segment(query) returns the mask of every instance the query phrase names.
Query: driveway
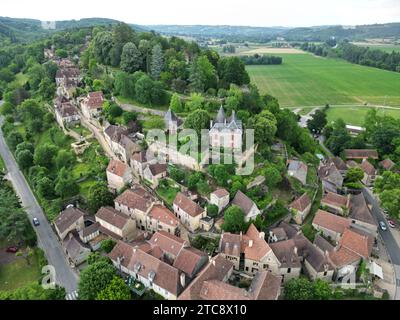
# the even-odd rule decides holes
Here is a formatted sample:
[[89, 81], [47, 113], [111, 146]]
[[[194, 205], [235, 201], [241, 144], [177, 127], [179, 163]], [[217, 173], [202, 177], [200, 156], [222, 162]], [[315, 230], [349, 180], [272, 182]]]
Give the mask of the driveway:
[[[40, 222], [40, 226], [34, 228], [38, 237], [38, 246], [44, 250], [48, 263], [54, 267], [56, 272], [56, 283], [64, 287], [67, 293], [73, 292], [77, 289], [78, 277], [68, 264], [61, 246], [42, 209], [38, 203], [31, 190], [21, 171], [20, 171], [14, 158], [5, 142], [2, 132], [0, 128], [0, 153], [8, 172], [7, 177], [12, 183], [17, 194], [21, 200], [22, 204], [26, 211], [31, 222], [33, 217], [37, 217]], [[0, 117], [0, 127], [3, 122], [3, 117]]]

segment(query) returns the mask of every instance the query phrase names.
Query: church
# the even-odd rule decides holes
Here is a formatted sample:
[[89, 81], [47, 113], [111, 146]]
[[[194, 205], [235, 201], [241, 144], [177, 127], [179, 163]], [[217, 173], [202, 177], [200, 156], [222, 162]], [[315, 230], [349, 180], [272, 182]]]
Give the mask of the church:
[[223, 107], [221, 106], [218, 112], [217, 116], [215, 120], [210, 122], [210, 132], [209, 130], [210, 145], [213, 147], [221, 147], [234, 149], [238, 149], [242, 150], [242, 136], [243, 132], [242, 125], [242, 121], [237, 119], [236, 114], [233, 109], [232, 114], [228, 119], [226, 116]]

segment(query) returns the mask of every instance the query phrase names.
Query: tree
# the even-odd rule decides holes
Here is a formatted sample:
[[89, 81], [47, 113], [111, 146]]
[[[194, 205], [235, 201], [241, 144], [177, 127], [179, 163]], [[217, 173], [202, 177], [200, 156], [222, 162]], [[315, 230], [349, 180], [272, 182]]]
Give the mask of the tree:
[[265, 170], [264, 175], [266, 179], [266, 185], [271, 189], [275, 187], [276, 185], [282, 181], [282, 177], [281, 174], [278, 169], [277, 170], [274, 166], [270, 166]]
[[190, 68], [190, 74], [189, 76], [190, 86], [193, 92], [203, 92], [210, 88], [215, 88], [217, 82], [216, 71], [213, 65], [208, 60], [207, 56], [200, 56], [193, 62]]
[[95, 300], [101, 291], [107, 288], [107, 287], [114, 278], [116, 274], [115, 268], [110, 264], [103, 261], [99, 261], [90, 265], [81, 272], [80, 276], [79, 285], [79, 300]]
[[169, 107], [173, 112], [178, 113], [183, 112], [183, 106], [180, 98], [178, 94], [176, 93], [174, 93], [171, 98]]
[[142, 58], [140, 52], [137, 48], [135, 44], [131, 42], [127, 42], [123, 47], [121, 57], [120, 67], [123, 71], [132, 73], [139, 70], [142, 64]]
[[105, 64], [110, 64], [110, 52], [113, 47], [113, 38], [111, 32], [107, 31], [103, 31], [97, 33], [93, 40], [93, 52], [95, 57], [100, 63]]
[[54, 158], [57, 153], [57, 149], [58, 148], [53, 145], [49, 144], [44, 144], [37, 147], [34, 154], [34, 164], [40, 166], [42, 166], [48, 168], [48, 169], [52, 167], [54, 163]]
[[345, 122], [341, 119], [339, 119], [334, 123], [331, 134], [329, 138], [326, 142], [327, 147], [331, 150], [333, 154], [338, 155], [346, 148], [347, 144], [351, 139], [351, 137], [348, 132], [346, 126]]
[[139, 43], [139, 47], [138, 48], [141, 53], [142, 57], [143, 57], [144, 69], [148, 74], [150, 70], [150, 69], [151, 54], [152, 48], [150, 41], [145, 39], [141, 39]]
[[101, 242], [101, 249], [107, 253], [110, 253], [116, 244], [116, 242], [114, 240], [110, 239], [106, 239]]
[[91, 265], [95, 263], [101, 261], [109, 264], [113, 264], [112, 263], [111, 259], [107, 256], [101, 254], [101, 253], [97, 251], [95, 252], [91, 252], [88, 257], [87, 261], [88, 265]]
[[400, 187], [392, 190], [385, 190], [380, 194], [380, 198], [383, 209], [384, 208], [388, 211], [389, 215], [393, 217], [394, 218], [399, 219], [400, 217]]
[[246, 223], [245, 223], [243, 210], [239, 207], [235, 205], [231, 205], [228, 209], [227, 208], [224, 214], [224, 223], [222, 224], [222, 228], [225, 232], [229, 232], [236, 233], [241, 231], [245, 231], [246, 227]]
[[320, 133], [327, 123], [326, 114], [324, 111], [318, 109], [314, 114], [311, 119], [307, 121], [307, 126], [309, 130], [313, 133]]
[[55, 187], [54, 189], [57, 194], [63, 199], [67, 197], [76, 195], [79, 191], [79, 187], [68, 170], [66, 169], [68, 168], [63, 167], [59, 172], [56, 181]]
[[60, 150], [57, 155], [55, 161], [56, 166], [58, 170], [61, 170], [63, 167], [68, 168], [72, 165], [74, 161], [74, 157], [72, 153], [68, 151], [64, 150]]
[[44, 289], [43, 286], [38, 283], [34, 282], [23, 287], [21, 287], [13, 291], [0, 291], [0, 300], [65, 300], [66, 293], [64, 288], [58, 286], [54, 289]]
[[161, 46], [158, 44], [153, 47], [152, 51], [151, 68], [150, 66], [151, 73], [151, 75], [154, 79], [158, 80], [163, 69], [164, 62], [163, 61], [163, 57], [162, 50]]
[[119, 277], [115, 276], [110, 282], [103, 290], [99, 292], [96, 298], [96, 300], [131, 300], [131, 294], [130, 290], [123, 280]]
[[189, 128], [195, 130], [199, 136], [200, 138], [201, 130], [205, 129], [209, 127], [210, 119], [210, 117], [207, 111], [203, 110], [195, 110], [188, 115], [184, 123], [185, 128]]
[[16, 157], [17, 162], [19, 166], [22, 170], [24, 170], [32, 166], [33, 164], [33, 155], [31, 151], [29, 150], [21, 150]]
[[221, 164], [216, 164], [218, 165], [211, 165], [208, 167], [208, 171], [210, 175], [214, 178], [219, 186], [226, 186], [228, 181], [230, 177], [230, 174], [225, 165]]
[[259, 114], [249, 119], [248, 127], [254, 129], [254, 133], [255, 137], [254, 138], [257, 143], [261, 145], [266, 144], [271, 144], [277, 130], [277, 122], [275, 117], [272, 113], [267, 110], [264, 110]]
[[214, 204], [208, 204], [207, 207], [207, 215], [213, 218], [216, 218], [214, 217], [218, 216], [219, 210], [218, 206], [217, 206]]
[[113, 195], [108, 189], [107, 185], [103, 183], [96, 183], [95, 185], [91, 186], [89, 190], [88, 201], [88, 208], [91, 213], [96, 213], [102, 206], [106, 206], [113, 205], [114, 201], [114, 197]]
[[39, 195], [46, 199], [52, 199], [55, 195], [54, 185], [54, 181], [51, 179], [47, 177], [43, 177], [39, 179], [38, 179], [36, 183], [36, 188]]
[[22, 135], [17, 131], [11, 131], [6, 137], [6, 141], [11, 150], [15, 151], [17, 146], [18, 145], [24, 141]]
[[333, 294], [332, 290], [329, 283], [320, 279], [317, 279], [313, 284], [313, 299], [316, 300], [328, 300], [332, 298]]
[[248, 74], [245, 68], [245, 64], [240, 58], [236, 57], [226, 57], [219, 60], [218, 71], [219, 76], [222, 82], [225, 86], [223, 87], [228, 87], [231, 83], [235, 84], [239, 86], [250, 83], [250, 79]]
[[135, 42], [136, 35], [134, 30], [128, 25], [124, 23], [119, 23], [113, 27], [113, 34], [112, 32], [113, 39], [113, 47], [110, 52], [110, 61], [112, 66], [116, 67], [120, 65], [121, 54], [124, 45], [129, 42]]
[[286, 300], [309, 300], [313, 299], [313, 286], [311, 282], [305, 278], [301, 277], [302, 278], [297, 278], [289, 280], [285, 285], [284, 288], [284, 296]]
[[133, 112], [123, 111], [123, 112], [122, 116], [124, 125], [128, 125], [130, 122], [138, 120], [137, 119], [137, 113]]
[[364, 175], [364, 173], [362, 169], [357, 167], [355, 168], [349, 168], [346, 174], [346, 182], [350, 183], [359, 182], [363, 179]]
[[169, 175], [171, 178], [179, 183], [182, 183], [184, 180], [186, 175], [184, 171], [178, 168], [174, 167], [170, 167], [169, 170]]
[[52, 99], [56, 90], [56, 87], [54, 83], [47, 77], [43, 78], [39, 85], [39, 86], [38, 94], [44, 99], [48, 100]]
[[185, 107], [186, 110], [189, 111], [193, 111], [201, 109], [204, 109], [205, 98], [200, 94], [198, 93], [192, 93], [190, 96], [190, 100], [187, 101]]
[[133, 98], [135, 95], [135, 83], [133, 80], [133, 76], [125, 72], [117, 72], [115, 76], [115, 80], [114, 84], [115, 90], [115, 94], [127, 98]]
[[154, 81], [147, 75], [142, 75], [136, 83], [135, 86], [136, 99], [140, 102], [145, 104], [147, 103], [151, 103], [152, 101], [152, 94], [154, 83]]
[[29, 247], [28, 246], [25, 250], [21, 251], [21, 250], [16, 253], [16, 256], [23, 257], [28, 265], [32, 264], [31, 263], [31, 258], [33, 257], [34, 253], [34, 251]]

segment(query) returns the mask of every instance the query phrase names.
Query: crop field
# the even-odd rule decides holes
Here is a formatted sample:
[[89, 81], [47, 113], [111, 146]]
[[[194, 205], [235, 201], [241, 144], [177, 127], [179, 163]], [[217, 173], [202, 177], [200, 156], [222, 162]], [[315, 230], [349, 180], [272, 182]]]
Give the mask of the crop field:
[[371, 49], [375, 49], [384, 51], [390, 53], [394, 51], [396, 52], [400, 52], [400, 44], [393, 44], [385, 43], [357, 42], [353, 42], [354, 45], [365, 47], [369, 47]]
[[327, 104], [355, 104], [362, 105], [366, 103], [376, 105], [400, 106], [400, 73], [397, 73], [349, 63], [343, 60], [317, 57], [307, 53], [301, 54], [279, 54], [283, 59], [283, 65], [251, 66], [246, 67], [253, 83], [257, 85], [261, 93], [268, 93], [278, 98], [282, 107], [321, 106]]

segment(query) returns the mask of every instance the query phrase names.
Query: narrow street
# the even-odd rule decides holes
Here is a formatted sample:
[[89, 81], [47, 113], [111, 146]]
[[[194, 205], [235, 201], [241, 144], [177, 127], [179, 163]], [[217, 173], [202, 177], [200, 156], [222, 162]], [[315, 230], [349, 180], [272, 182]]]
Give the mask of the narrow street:
[[[6, 143], [1, 128], [0, 131], [0, 153], [8, 172], [7, 177], [12, 183], [17, 195], [20, 197], [22, 204], [26, 211], [31, 222], [34, 216], [40, 220], [40, 226], [34, 228], [38, 237], [38, 246], [44, 250], [48, 263], [54, 267], [56, 272], [56, 283], [60, 285], [66, 289], [67, 295], [77, 289], [78, 277], [76, 273], [71, 268], [65, 257], [63, 250], [55, 234], [42, 209], [38, 203], [27, 182], [23, 174], [19, 169], [17, 164]], [[0, 127], [3, 122], [3, 117], [0, 117]]]
[[126, 104], [119, 102], [117, 98], [114, 97], [114, 100], [123, 110], [131, 112], [135, 112], [149, 114], [155, 115], [159, 116], [164, 117], [164, 116], [166, 112], [161, 110], [156, 109], [152, 109], [138, 106], [130, 104]]

